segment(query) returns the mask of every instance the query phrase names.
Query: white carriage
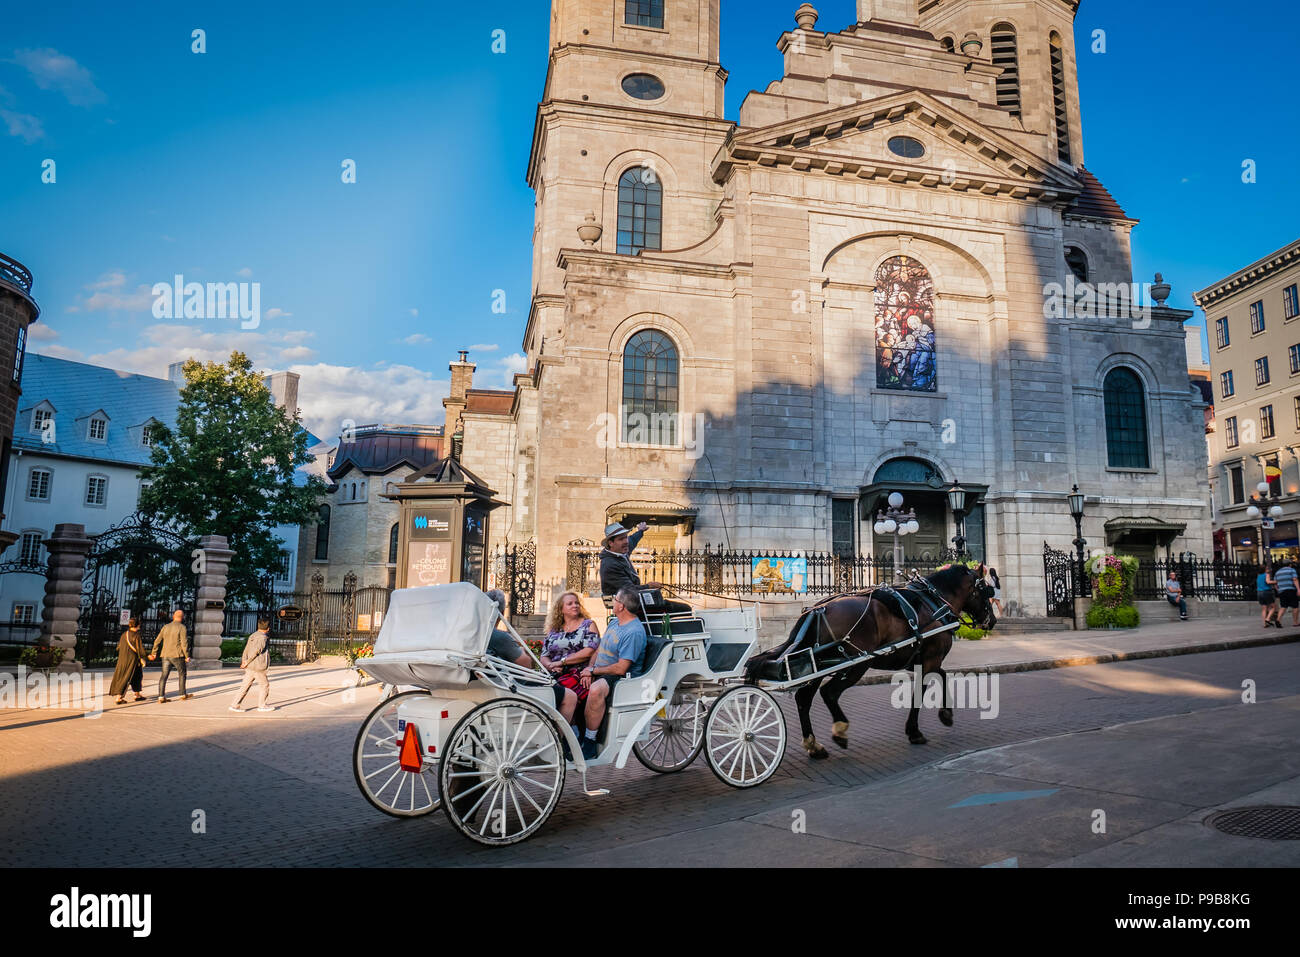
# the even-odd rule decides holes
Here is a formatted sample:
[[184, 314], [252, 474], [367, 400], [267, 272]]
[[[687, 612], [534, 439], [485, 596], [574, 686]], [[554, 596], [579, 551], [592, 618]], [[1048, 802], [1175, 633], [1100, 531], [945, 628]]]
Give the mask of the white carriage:
[[623, 769], [631, 754], [652, 771], [669, 774], [687, 767], [703, 749], [710, 768], [726, 784], [743, 789], [769, 779], [784, 755], [788, 736], [781, 708], [765, 689], [740, 683], [747, 662], [756, 649], [757, 620], [754, 608], [716, 610], [645, 618], [649, 635], [645, 657], [613, 690], [598, 737], [599, 755], [584, 761], [577, 736], [557, 709], [554, 681], [530, 652], [536, 667], [525, 667], [486, 653], [492, 630], [503, 625], [523, 648], [527, 646], [500, 617], [495, 603], [473, 585], [459, 583], [394, 591], [372, 658], [358, 660], [358, 666], [386, 684], [416, 688], [384, 699], [368, 716], [356, 738], [353, 763], [358, 786], [374, 807], [397, 817], [418, 817], [441, 808], [452, 825], [469, 839], [485, 845], [510, 845], [533, 835], [555, 810], [570, 767], [582, 775], [584, 793], [591, 796], [608, 792], [587, 787], [587, 771], [607, 764]]

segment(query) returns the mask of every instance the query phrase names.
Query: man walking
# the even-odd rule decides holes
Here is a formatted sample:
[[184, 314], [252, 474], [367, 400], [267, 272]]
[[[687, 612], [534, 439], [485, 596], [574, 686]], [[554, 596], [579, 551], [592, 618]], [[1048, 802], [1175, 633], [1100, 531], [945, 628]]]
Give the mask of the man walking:
[[1292, 610], [1293, 618], [1293, 627], [1300, 626], [1300, 582], [1300, 578], [1293, 562], [1285, 562], [1275, 571], [1274, 576], [1280, 608], [1277, 618], [1279, 627], [1282, 616], [1288, 608]]
[[260, 699], [257, 711], [262, 712], [270, 712], [276, 710], [267, 703], [270, 689], [268, 676], [269, 658], [269, 619], [259, 619], [256, 631], [249, 636], [242, 655], [240, 667], [245, 673], [239, 690], [229, 710], [243, 713], [242, 702], [255, 681], [258, 685]]
[[159, 631], [149, 656], [150, 661], [156, 660], [161, 647], [163, 658], [159, 686], [159, 703], [166, 703], [170, 700], [165, 696], [165, 689], [170, 672], [174, 669], [178, 671], [181, 700], [187, 700], [193, 696], [186, 691], [187, 664], [191, 660], [189, 643], [186, 628], [181, 624], [184, 614], [183, 610], [178, 609], [173, 612], [172, 620]]

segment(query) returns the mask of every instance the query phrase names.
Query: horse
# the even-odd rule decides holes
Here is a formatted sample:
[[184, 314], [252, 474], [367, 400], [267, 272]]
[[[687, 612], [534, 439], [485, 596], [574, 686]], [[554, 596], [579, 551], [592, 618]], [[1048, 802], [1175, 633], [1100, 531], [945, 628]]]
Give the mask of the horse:
[[[860, 653], [868, 653], [912, 635], [911, 628], [888, 597], [870, 591], [837, 595], [804, 612], [792, 628], [789, 639], [776, 649], [754, 657], [746, 667], [746, 680], [754, 682], [761, 666], [791, 652], [828, 643], [849, 644]], [[795, 692], [805, 752], [816, 761], [830, 756], [814, 736], [810, 718], [811, 703], [819, 688], [833, 720], [832, 741], [841, 748], [847, 748], [849, 720], [838, 704], [845, 690], [858, 682], [869, 668], [895, 671], [909, 669], [920, 661], [923, 675], [938, 674], [942, 685], [943, 695], [938, 717], [945, 726], [953, 725], [953, 712], [948, 706], [947, 676], [941, 664], [953, 645], [953, 629], [923, 639], [920, 643], [806, 683]], [[975, 570], [964, 565], [948, 565], [923, 579], [930, 587], [915, 581], [898, 589], [916, 611], [918, 634], [966, 613], [980, 628], [993, 629], [997, 620], [991, 605], [992, 587], [986, 583], [984, 565]], [[919, 728], [920, 701], [914, 700], [904, 729], [913, 745], [929, 743]], [[811, 623], [800, 642], [804, 621], [811, 615], [821, 615], [821, 621]]]

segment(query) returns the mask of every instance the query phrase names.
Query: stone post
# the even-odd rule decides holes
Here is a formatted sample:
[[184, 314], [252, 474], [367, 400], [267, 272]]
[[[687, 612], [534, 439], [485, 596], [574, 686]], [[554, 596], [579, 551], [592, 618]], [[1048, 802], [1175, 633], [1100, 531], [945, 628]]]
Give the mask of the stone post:
[[76, 660], [76, 639], [80, 614], [83, 581], [87, 557], [94, 544], [93, 539], [87, 537], [83, 524], [64, 523], [56, 525], [52, 536], [43, 543], [50, 554], [42, 615], [41, 639], [52, 647], [61, 647], [66, 651], [59, 670], [81, 672], [83, 664]]
[[[228, 567], [234, 552], [228, 548], [226, 536], [208, 535], [199, 539], [200, 552], [195, 597], [195, 607], [190, 668], [198, 669], [220, 668], [220, 645], [224, 628]], [[217, 607], [209, 607], [209, 602], [213, 603]]]

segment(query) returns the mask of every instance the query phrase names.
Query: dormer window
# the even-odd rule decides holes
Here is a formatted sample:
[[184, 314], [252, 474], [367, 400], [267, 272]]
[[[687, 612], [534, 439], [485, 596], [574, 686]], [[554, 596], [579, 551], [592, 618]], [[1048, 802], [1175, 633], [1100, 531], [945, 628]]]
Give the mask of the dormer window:
[[101, 442], [106, 440], [107, 424], [107, 420], [100, 416], [95, 416], [90, 420], [88, 428], [88, 438], [92, 441]]
[[51, 427], [46, 423], [52, 423], [53, 417], [53, 411], [47, 408], [38, 408], [33, 411], [32, 428], [32, 432], [41, 433]]
[[154, 429], [154, 423], [150, 422], [144, 425], [141, 432], [141, 442], [144, 447], [152, 447], [156, 440], [156, 435]]
[[664, 0], [625, 0], [625, 24], [663, 29], [665, 24], [664, 17]]

